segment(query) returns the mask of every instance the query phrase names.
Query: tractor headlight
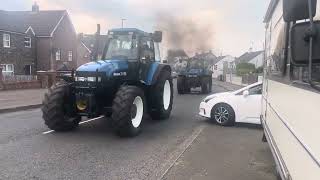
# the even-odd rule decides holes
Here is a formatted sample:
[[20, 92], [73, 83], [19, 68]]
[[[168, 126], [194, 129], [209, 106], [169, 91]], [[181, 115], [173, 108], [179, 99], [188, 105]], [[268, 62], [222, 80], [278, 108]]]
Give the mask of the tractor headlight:
[[76, 105], [78, 110], [83, 111], [87, 109], [88, 103], [86, 100], [82, 99], [81, 100], [77, 100]]
[[96, 82], [96, 80], [99, 82], [101, 82], [101, 77], [98, 77], [98, 80], [97, 77], [75, 77], [75, 81], [82, 82]]

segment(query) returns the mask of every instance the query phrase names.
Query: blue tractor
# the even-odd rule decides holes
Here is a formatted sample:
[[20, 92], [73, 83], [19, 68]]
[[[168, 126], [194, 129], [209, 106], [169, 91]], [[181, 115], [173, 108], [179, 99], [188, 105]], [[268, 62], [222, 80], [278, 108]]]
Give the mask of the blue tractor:
[[51, 87], [45, 95], [42, 108], [44, 123], [51, 129], [57, 131], [69, 131], [75, 129], [79, 124], [81, 117], [95, 118], [104, 115], [110, 117], [112, 127], [118, 135], [130, 137], [138, 135], [141, 130], [141, 125], [147, 113], [149, 114], [151, 118], [159, 120], [168, 119], [171, 113], [173, 100], [173, 89], [171, 73], [171, 66], [161, 63], [160, 57], [159, 44], [162, 40], [162, 32], [147, 33], [134, 28], [122, 28], [120, 29], [113, 29], [108, 31], [108, 39], [105, 46], [101, 60], [93, 61], [81, 66], [69, 76], [61, 76], [62, 80]]
[[201, 87], [201, 92], [205, 94], [210, 93], [212, 90], [212, 72], [209, 67], [210, 67], [206, 60], [196, 58], [193, 58], [185, 60], [186, 67], [185, 67], [178, 73], [177, 84], [178, 93], [181, 94], [191, 93], [191, 88], [194, 88]]

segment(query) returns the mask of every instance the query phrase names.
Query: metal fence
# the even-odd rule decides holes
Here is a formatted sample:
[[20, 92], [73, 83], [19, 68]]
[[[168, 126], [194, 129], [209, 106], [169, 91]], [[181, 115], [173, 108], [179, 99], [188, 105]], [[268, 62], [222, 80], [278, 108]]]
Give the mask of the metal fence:
[[33, 75], [3, 75], [2, 77], [2, 81], [7, 82], [25, 82], [34, 81], [38, 80], [37, 76]]

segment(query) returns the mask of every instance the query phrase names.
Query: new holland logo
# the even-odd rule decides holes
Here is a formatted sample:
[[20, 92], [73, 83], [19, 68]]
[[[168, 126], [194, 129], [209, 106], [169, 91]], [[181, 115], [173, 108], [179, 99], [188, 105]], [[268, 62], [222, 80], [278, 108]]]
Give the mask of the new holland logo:
[[113, 76], [127, 76], [127, 72], [116, 72], [118, 73], [113, 73]]

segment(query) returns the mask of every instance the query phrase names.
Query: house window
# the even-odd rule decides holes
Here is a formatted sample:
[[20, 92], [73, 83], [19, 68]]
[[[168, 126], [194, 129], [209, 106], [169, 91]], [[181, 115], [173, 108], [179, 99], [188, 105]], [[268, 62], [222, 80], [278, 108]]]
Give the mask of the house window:
[[14, 71], [14, 65], [12, 64], [0, 64], [0, 68], [2, 68], [2, 73], [5, 75], [13, 75]]
[[61, 60], [61, 51], [62, 50], [58, 49], [55, 54], [55, 57], [57, 61]]
[[3, 34], [3, 47], [10, 48], [10, 34]]
[[217, 70], [218, 69], [218, 65], [214, 65], [214, 70]]
[[68, 51], [68, 61], [72, 61], [73, 57], [73, 52], [72, 51]]
[[25, 37], [24, 39], [24, 43], [25, 47], [30, 48], [31, 48], [31, 37]]

